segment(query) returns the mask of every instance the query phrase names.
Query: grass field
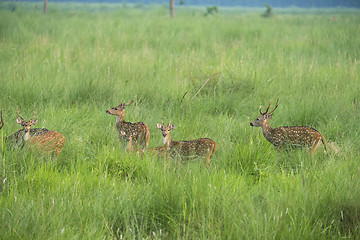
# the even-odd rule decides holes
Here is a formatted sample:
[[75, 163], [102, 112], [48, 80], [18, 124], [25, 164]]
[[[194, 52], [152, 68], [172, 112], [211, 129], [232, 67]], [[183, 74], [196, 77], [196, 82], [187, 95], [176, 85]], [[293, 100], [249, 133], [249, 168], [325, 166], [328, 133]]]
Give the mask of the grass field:
[[[0, 239], [299, 239], [360, 239], [360, 131], [359, 103], [360, 99], [360, 10], [349, 9], [276, 10], [273, 18], [260, 18], [263, 9], [221, 9], [218, 15], [204, 17], [205, 8], [184, 7], [176, 10], [176, 17], [171, 20], [166, 6], [149, 5], [61, 4], [50, 3], [48, 15], [42, 14], [42, 3], [0, 2], [0, 106], [6, 124], [1, 131], [0, 184]], [[150, 147], [162, 145], [162, 136], [155, 124], [170, 121], [177, 126], [172, 132], [173, 140], [186, 140], [207, 137], [217, 141], [218, 149], [208, 170], [199, 160], [184, 164], [165, 161], [150, 155], [138, 156], [120, 148], [114, 117], [105, 113], [107, 109], [133, 98], [135, 103], [127, 108], [125, 120], [133, 122], [143, 121], [150, 127]], [[324, 154], [322, 145], [315, 157], [302, 150], [278, 152], [263, 136], [260, 128], [251, 128], [249, 123], [259, 115], [258, 107], [280, 97], [279, 106], [270, 122], [274, 126], [310, 126], [320, 131], [328, 141], [329, 151]], [[66, 144], [59, 158], [47, 157], [4, 143], [4, 139], [18, 130], [16, 106], [25, 118], [30, 118], [37, 107], [38, 127], [56, 130], [66, 136]], [[207, 78], [211, 78], [201, 91], [195, 95]], [[329, 21], [335, 15], [337, 21]]]

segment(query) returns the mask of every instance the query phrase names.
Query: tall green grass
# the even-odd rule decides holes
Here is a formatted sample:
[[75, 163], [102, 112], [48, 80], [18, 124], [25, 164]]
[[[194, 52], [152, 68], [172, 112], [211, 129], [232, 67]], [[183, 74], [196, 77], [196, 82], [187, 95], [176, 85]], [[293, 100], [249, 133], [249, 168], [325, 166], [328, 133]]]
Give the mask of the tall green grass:
[[[337, 9], [325, 10], [280, 10], [272, 19], [260, 18], [261, 10], [221, 9], [218, 15], [205, 17], [201, 8], [179, 8], [174, 19], [170, 20], [166, 6], [142, 5], [50, 4], [48, 14], [43, 15], [40, 3], [12, 3], [15, 9], [3, 1], [0, 5], [0, 104], [5, 122], [1, 133], [0, 184], [0, 236], [5, 239], [98, 239], [103, 238], [156, 239], [323, 239], [358, 238], [360, 217], [359, 145], [360, 47], [360, 19], [358, 10]], [[106, 110], [132, 98], [136, 102], [126, 110], [126, 121], [144, 121], [151, 130], [150, 147], [162, 145], [162, 136], [155, 124], [172, 121], [176, 126], [172, 133], [173, 140], [186, 140], [207, 137], [217, 141], [218, 149], [208, 170], [200, 161], [182, 164], [147, 155], [130, 154], [120, 148], [114, 117], [106, 114]], [[329, 151], [325, 155], [322, 146], [315, 157], [302, 150], [279, 152], [263, 137], [260, 129], [250, 127], [248, 123], [257, 117], [259, 104], [265, 106], [274, 98], [280, 98], [279, 106], [271, 120], [272, 126], [301, 125], [314, 127], [325, 136], [329, 144]], [[4, 138], [21, 128], [16, 123], [16, 106], [24, 117], [29, 118], [37, 107], [39, 121], [37, 126], [60, 132], [66, 137], [66, 144], [59, 158], [39, 156], [36, 151], [30, 151], [4, 143]], [[205, 86], [195, 97], [202, 84], [213, 75]], [[337, 21], [328, 20], [336, 13]]]

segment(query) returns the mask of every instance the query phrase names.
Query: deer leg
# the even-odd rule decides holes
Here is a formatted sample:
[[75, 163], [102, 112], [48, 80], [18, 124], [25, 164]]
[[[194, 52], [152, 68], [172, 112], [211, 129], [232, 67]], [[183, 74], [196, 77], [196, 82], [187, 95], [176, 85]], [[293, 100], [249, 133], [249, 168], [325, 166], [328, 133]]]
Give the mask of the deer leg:
[[320, 144], [321, 140], [322, 139], [318, 139], [318, 141], [317, 139], [312, 149], [313, 156], [314, 155], [315, 155]]
[[207, 167], [210, 167], [211, 161], [211, 152], [207, 157]]
[[203, 162], [206, 167], [208, 168], [210, 165], [210, 155], [209, 154], [207, 155], [205, 156], [207, 157], [203, 158]]
[[204, 162], [206, 167], [208, 168], [209, 167], [211, 162], [211, 158], [212, 154], [213, 154], [212, 149], [208, 149], [207, 152], [207, 154]]
[[318, 139], [316, 140], [315, 140], [313, 144], [309, 146], [308, 145], [308, 150], [312, 155], [316, 155], [317, 150], [319, 143], [319, 139]]
[[150, 132], [147, 133], [149, 134], [145, 134], [144, 140], [145, 144], [144, 142], [146, 148], [147, 146], [148, 148], [148, 144], [150, 139]]
[[143, 142], [143, 147], [144, 149], [148, 147], [147, 140], [146, 142], [146, 137], [144, 137]]

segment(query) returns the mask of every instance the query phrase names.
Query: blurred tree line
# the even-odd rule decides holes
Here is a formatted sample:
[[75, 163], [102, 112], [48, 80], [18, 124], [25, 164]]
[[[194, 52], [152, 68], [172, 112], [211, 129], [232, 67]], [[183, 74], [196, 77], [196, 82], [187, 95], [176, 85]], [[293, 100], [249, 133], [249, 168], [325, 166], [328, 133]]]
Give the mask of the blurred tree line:
[[[222, 6], [232, 6], [255, 7], [264, 7], [264, 4], [267, 4], [273, 7], [299, 7], [303, 8], [322, 7], [347, 7], [360, 8], [360, 0], [175, 0], [175, 5], [203, 5], [207, 6], [211, 5]], [[120, 3], [149, 4], [153, 3], [162, 4], [169, 4], [169, 0], [75, 0], [77, 2], [89, 2]], [[49, 0], [53, 2], [75, 1], [73, 0]], [[39, 1], [37, 0], [22, 0], [25, 1]]]

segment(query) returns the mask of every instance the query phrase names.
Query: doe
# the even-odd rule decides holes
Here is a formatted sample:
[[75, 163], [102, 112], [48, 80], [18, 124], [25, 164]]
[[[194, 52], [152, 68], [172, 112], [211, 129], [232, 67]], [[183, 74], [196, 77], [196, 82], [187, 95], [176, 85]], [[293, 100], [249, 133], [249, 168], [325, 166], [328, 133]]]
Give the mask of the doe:
[[137, 122], [133, 123], [125, 121], [125, 107], [128, 106], [133, 103], [133, 100], [128, 103], [123, 103], [122, 101], [119, 105], [108, 110], [105, 112], [111, 115], [116, 115], [116, 127], [119, 133], [120, 142], [123, 144], [127, 143], [126, 142], [126, 138], [121, 133], [121, 131], [125, 132], [126, 135], [132, 135], [133, 141], [135, 146], [137, 147], [140, 145], [147, 148], [150, 137], [150, 132], [149, 128], [145, 123], [141, 122]]
[[157, 124], [157, 128], [162, 132], [164, 145], [165, 149], [169, 152], [171, 158], [175, 159], [176, 158], [180, 158], [180, 160], [188, 159], [193, 158], [202, 158], [206, 167], [210, 166], [211, 158], [215, 153], [217, 149], [217, 145], [215, 141], [207, 138], [202, 138], [194, 140], [186, 141], [173, 141], [170, 136], [170, 131], [174, 129], [175, 125], [171, 125], [171, 120], [167, 126], [162, 121], [162, 124]]

